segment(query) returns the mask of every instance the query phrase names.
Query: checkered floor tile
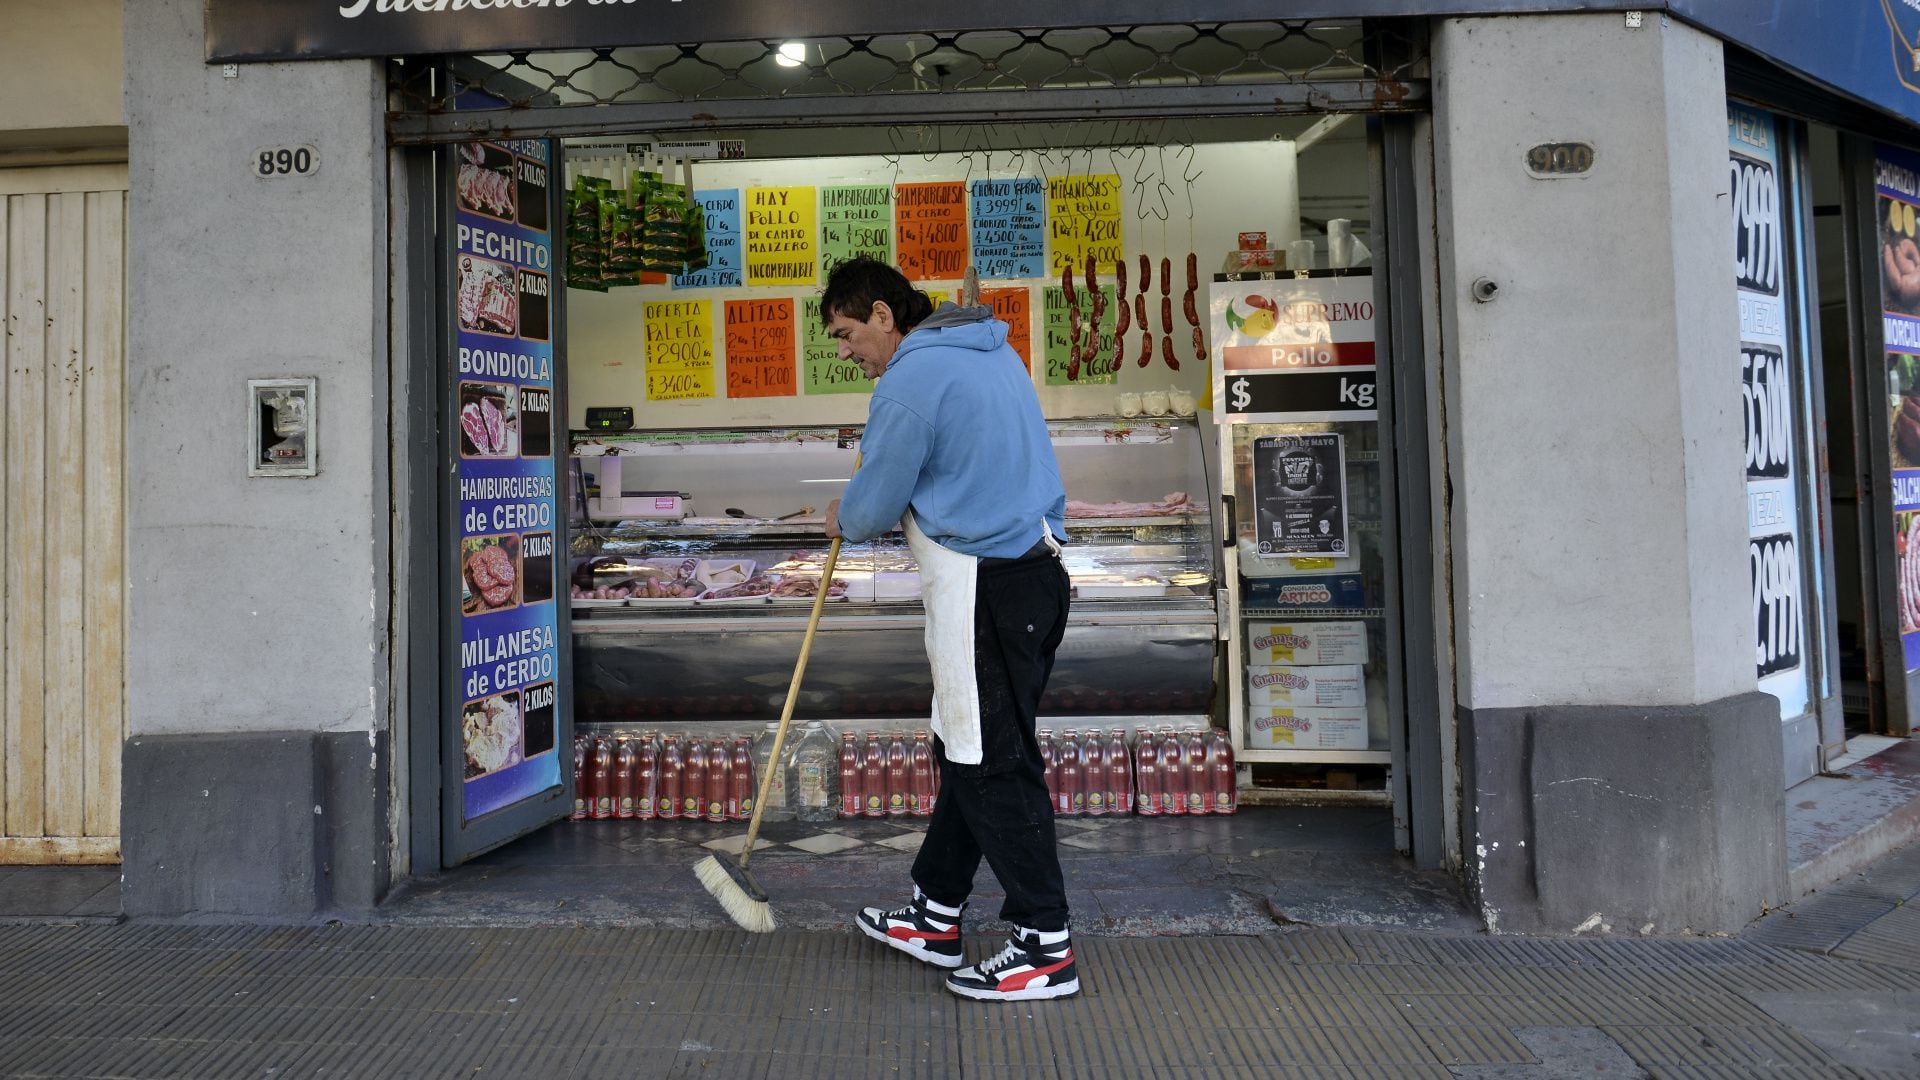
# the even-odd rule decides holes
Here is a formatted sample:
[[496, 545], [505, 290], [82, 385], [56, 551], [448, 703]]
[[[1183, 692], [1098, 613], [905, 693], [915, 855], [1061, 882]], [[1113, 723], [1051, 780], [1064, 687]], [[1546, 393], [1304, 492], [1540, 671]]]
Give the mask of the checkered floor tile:
[[789, 842], [789, 846], [814, 854], [829, 854], [854, 848], [864, 846], [866, 842], [837, 833], [824, 833]]

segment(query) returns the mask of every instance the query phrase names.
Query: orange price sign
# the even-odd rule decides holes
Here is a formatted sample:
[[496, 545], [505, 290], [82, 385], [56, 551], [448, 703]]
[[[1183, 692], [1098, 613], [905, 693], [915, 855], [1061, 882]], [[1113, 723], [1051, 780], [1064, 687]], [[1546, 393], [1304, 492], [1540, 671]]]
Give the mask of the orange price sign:
[[961, 277], [968, 263], [970, 238], [967, 232], [967, 200], [964, 182], [903, 183], [896, 186], [894, 203], [897, 258], [900, 270], [910, 281], [951, 280]]
[[725, 302], [725, 349], [727, 397], [731, 399], [794, 396], [797, 391], [796, 341], [793, 300], [788, 298], [729, 300]]
[[1028, 371], [1032, 371], [1030, 303], [1031, 293], [1027, 287], [984, 289], [979, 293], [981, 302], [991, 307], [995, 317], [1009, 325], [1009, 343], [1020, 356]]

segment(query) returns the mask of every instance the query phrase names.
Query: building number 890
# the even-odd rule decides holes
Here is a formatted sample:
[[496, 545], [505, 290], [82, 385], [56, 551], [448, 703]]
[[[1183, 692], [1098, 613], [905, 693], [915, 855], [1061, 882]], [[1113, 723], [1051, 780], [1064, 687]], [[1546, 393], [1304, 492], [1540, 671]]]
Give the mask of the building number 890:
[[253, 167], [256, 175], [263, 178], [294, 175], [303, 176], [312, 173], [317, 165], [316, 155], [312, 147], [302, 146], [265, 148], [257, 151]]

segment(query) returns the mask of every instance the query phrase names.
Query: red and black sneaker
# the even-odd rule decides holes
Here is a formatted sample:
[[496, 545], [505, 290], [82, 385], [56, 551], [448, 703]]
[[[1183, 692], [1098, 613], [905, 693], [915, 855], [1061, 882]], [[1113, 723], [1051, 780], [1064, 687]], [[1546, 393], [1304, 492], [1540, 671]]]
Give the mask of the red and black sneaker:
[[958, 968], [963, 962], [963, 946], [961, 934], [961, 914], [966, 906], [948, 908], [928, 900], [916, 888], [912, 902], [905, 906], [891, 911], [870, 907], [859, 912], [855, 920], [864, 934], [925, 962], [943, 968]]
[[947, 979], [946, 987], [958, 995], [976, 1000], [999, 1001], [1039, 1000], [1072, 996], [1080, 991], [1074, 957], [1068, 932], [1046, 933], [1016, 927], [1005, 948], [997, 955], [985, 962], [958, 970]]

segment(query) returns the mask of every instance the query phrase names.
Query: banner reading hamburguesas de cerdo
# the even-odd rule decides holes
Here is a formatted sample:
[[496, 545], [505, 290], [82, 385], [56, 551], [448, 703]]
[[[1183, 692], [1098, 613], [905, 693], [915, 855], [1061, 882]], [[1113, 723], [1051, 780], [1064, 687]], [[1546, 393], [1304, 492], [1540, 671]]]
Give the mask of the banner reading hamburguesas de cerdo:
[[556, 483], [551, 299], [554, 281], [549, 213], [550, 151], [547, 141], [466, 143], [457, 148], [454, 272], [456, 344], [453, 369], [457, 388], [457, 563], [460, 573], [459, 735], [464, 759], [463, 819], [469, 821], [562, 783], [557, 750], [559, 635], [555, 597], [559, 501]]

